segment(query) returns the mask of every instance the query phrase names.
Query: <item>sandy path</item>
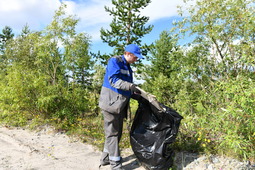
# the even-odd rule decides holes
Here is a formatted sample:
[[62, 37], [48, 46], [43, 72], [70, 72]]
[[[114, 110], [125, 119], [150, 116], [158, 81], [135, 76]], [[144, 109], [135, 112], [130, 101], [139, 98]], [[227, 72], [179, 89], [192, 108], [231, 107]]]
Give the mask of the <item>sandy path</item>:
[[[41, 131], [38, 132], [26, 130], [18, 128], [8, 128], [0, 126], [0, 170], [99, 170], [99, 161], [101, 154], [102, 153], [90, 145], [83, 143], [71, 138], [64, 134], [60, 133], [54, 133], [51, 128], [45, 128]], [[214, 170], [218, 169], [227, 170], [255, 170], [255, 164], [250, 165], [245, 162], [240, 162], [236, 160], [222, 157], [212, 156], [205, 156], [191, 153], [179, 152], [181, 153], [176, 153], [175, 164], [178, 170]], [[122, 151], [123, 163], [124, 170], [146, 170], [138, 164], [131, 150], [126, 150]], [[110, 170], [110, 165], [100, 168], [100, 170]]]
[[[38, 132], [33, 132], [23, 129], [0, 127], [0, 170], [61, 170], [94, 170], [99, 169], [99, 162], [100, 157], [101, 153], [90, 145], [79, 142], [74, 140], [70, 138], [64, 134], [58, 133], [54, 133], [50, 130], [45, 130]], [[123, 157], [123, 163], [124, 169], [131, 170], [129, 169], [144, 170], [141, 166], [140, 168], [131, 151], [123, 151], [122, 155]], [[106, 166], [102, 168], [103, 170], [110, 169], [110, 166]]]

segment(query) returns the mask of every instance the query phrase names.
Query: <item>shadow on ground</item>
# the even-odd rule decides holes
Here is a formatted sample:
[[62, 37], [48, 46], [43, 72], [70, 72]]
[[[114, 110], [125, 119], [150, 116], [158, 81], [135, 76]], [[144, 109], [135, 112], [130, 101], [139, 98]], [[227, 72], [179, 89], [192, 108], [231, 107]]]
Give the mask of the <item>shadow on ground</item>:
[[137, 160], [134, 154], [132, 155], [130, 155], [124, 158], [123, 159], [123, 168], [126, 170], [139, 169], [143, 170], [145, 168], [141, 167], [141, 166]]
[[[178, 170], [182, 170], [188, 165], [194, 161], [199, 157], [199, 155], [194, 153], [195, 154], [191, 153], [179, 152], [180, 153], [176, 153], [174, 159], [174, 169]], [[139, 162], [136, 158], [134, 154], [129, 154], [125, 156], [123, 156], [123, 169], [126, 170], [146, 170]], [[109, 165], [105, 167], [104, 166], [103, 170], [111, 170], [110, 165]]]

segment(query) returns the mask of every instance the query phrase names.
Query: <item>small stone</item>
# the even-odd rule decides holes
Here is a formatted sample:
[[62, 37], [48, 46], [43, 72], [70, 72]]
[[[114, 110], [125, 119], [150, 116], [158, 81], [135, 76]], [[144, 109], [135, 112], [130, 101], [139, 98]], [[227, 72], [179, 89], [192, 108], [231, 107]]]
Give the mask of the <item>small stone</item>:
[[218, 158], [216, 157], [212, 157], [211, 159], [212, 163], [214, 163], [215, 164], [220, 162]]
[[214, 167], [211, 163], [208, 167], [208, 170], [214, 170]]
[[245, 161], [246, 166], [247, 165], [251, 165], [250, 161]]

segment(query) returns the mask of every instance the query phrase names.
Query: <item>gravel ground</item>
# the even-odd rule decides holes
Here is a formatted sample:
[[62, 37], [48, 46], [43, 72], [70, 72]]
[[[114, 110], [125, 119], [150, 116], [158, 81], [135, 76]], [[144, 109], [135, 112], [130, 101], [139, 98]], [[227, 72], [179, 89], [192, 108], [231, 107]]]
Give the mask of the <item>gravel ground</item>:
[[241, 162], [237, 160], [229, 158], [212, 155], [208, 156], [209, 155], [200, 155], [192, 153], [182, 152], [178, 152], [180, 153], [176, 153], [175, 161], [174, 161], [176, 166], [178, 170], [255, 170], [255, 165], [251, 165], [250, 162]]

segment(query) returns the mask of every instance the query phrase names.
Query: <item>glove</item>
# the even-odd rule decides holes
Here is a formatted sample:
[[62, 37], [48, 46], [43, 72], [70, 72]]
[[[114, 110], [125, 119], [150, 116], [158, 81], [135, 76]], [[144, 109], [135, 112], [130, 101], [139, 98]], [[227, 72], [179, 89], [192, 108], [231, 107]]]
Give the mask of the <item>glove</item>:
[[135, 84], [132, 84], [130, 88], [131, 92], [131, 94], [141, 94], [141, 91], [137, 88]]

